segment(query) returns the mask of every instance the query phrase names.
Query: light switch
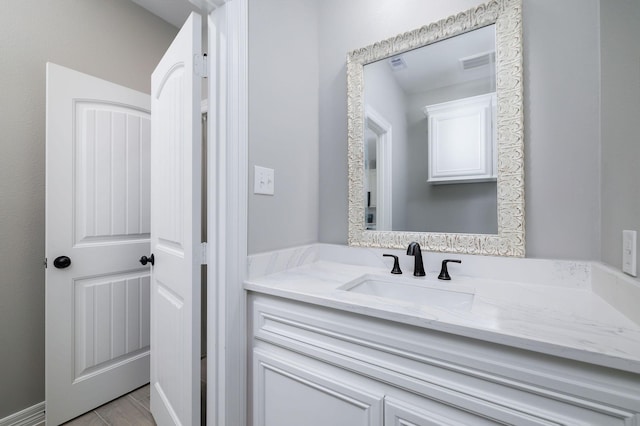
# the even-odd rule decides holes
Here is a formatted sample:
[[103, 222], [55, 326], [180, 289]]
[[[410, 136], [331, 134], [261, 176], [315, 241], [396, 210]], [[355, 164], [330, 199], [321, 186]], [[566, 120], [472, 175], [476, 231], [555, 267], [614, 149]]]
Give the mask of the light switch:
[[623, 272], [635, 277], [637, 276], [636, 259], [636, 247], [637, 231], [633, 230], [623, 230]]
[[254, 166], [254, 194], [274, 195], [274, 169], [267, 168], [259, 166]]

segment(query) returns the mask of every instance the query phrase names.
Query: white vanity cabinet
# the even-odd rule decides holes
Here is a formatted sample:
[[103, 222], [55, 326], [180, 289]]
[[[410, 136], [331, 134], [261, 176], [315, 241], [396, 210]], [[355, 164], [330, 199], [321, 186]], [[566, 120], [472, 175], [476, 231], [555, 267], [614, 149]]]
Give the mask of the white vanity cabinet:
[[320, 426], [333, 425], [370, 426], [382, 424], [384, 393], [372, 388], [367, 379], [299, 355], [294, 352], [283, 351], [280, 347], [261, 347], [253, 350], [253, 425], [301, 426]]
[[518, 425], [612, 425], [639, 426], [640, 420], [640, 375], [445, 333], [354, 313], [257, 293], [249, 292], [251, 343], [250, 384], [251, 388], [250, 417], [252, 426], [353, 426]]
[[428, 182], [435, 184], [474, 182], [483, 182], [496, 180], [497, 174], [497, 160], [495, 126], [495, 119], [496, 97], [495, 93], [481, 95], [433, 105], [428, 105], [422, 109], [428, 120], [427, 142], [428, 146]]

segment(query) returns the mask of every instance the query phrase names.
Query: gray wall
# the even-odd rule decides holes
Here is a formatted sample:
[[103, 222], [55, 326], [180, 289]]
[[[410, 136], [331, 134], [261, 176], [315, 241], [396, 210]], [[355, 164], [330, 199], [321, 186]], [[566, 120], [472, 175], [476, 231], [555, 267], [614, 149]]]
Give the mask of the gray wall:
[[320, 5], [320, 43], [319, 47], [320, 67], [320, 207], [319, 238], [320, 242], [346, 244], [347, 234], [347, 199], [348, 195], [347, 172], [346, 70], [346, 58], [347, 52], [443, 18], [481, 3], [479, 0], [459, 0], [446, 2], [434, 0], [351, 0], [347, 2], [340, 0], [321, 0]]
[[[406, 97], [404, 92], [393, 75], [390, 68], [384, 60], [366, 67], [364, 74], [364, 86], [368, 88], [365, 92], [364, 103], [367, 107], [371, 107], [391, 124], [392, 192], [392, 230], [406, 229], [407, 179], [406, 168], [408, 139], [407, 134], [406, 103]], [[377, 153], [377, 164], [382, 163], [381, 153]]]
[[[523, 0], [525, 80], [525, 165], [527, 257], [601, 259], [617, 267], [621, 265], [621, 229], [640, 229], [639, 168], [634, 164], [639, 157], [636, 129], [631, 129], [638, 115], [638, 10], [638, 2], [634, 0], [599, 1], [595, 0]], [[278, 232], [262, 232], [258, 226], [262, 212], [257, 203], [250, 204], [251, 252], [287, 246], [312, 239], [317, 229], [318, 241], [345, 244], [347, 231], [346, 92], [345, 54], [352, 50], [481, 3], [476, 0], [441, 2], [430, 0], [378, 0], [374, 4], [367, 0], [324, 0], [319, 3], [319, 21], [309, 20], [312, 29], [318, 26], [319, 95], [314, 94], [315, 83], [310, 80], [311, 90], [302, 89], [307, 97], [319, 96], [319, 204], [306, 194], [302, 199], [309, 204], [307, 230], [296, 231], [296, 239], [278, 224]], [[305, 184], [282, 196], [294, 197], [306, 193], [304, 187], [313, 189], [316, 181], [314, 159], [315, 142], [311, 142], [298, 159], [307, 171], [299, 177]], [[297, 201], [291, 204], [271, 201], [267, 217], [277, 217], [304, 210]], [[287, 151], [290, 142], [273, 141], [270, 150]], [[304, 51], [304, 58], [314, 50], [313, 41], [294, 52]], [[253, 157], [267, 149], [257, 147], [253, 138], [251, 148]], [[304, 104], [312, 123], [316, 112], [309, 103]], [[275, 48], [253, 37], [252, 43], [266, 49]], [[254, 61], [252, 101], [258, 72]], [[318, 222], [314, 224], [312, 208], [319, 208]], [[261, 244], [252, 243], [260, 232]], [[281, 25], [284, 20], [268, 16]], [[600, 45], [600, 24], [602, 28], [602, 49]]]
[[[599, 259], [599, 168], [599, 37], [598, 0], [524, 0], [525, 120], [525, 171], [527, 222], [527, 257]], [[453, 1], [417, 0], [413, 1], [381, 0], [375, 2], [360, 0], [345, 2], [337, 0], [322, 0], [320, 8], [320, 209], [319, 238], [321, 242], [345, 244], [347, 233], [346, 90], [345, 56], [348, 51], [417, 27], [481, 3], [477, 1]]]
[[524, 0], [525, 120], [525, 168], [527, 257], [547, 258], [600, 259], [600, 164], [599, 87], [600, 83], [599, 60], [599, 0], [569, 0], [560, 2], [548, 0]]
[[[640, 130], [638, 126], [640, 115], [640, 1], [636, 0], [601, 1], [601, 64], [602, 82], [601, 86], [602, 176], [601, 196], [602, 200], [602, 260], [618, 268], [622, 268], [622, 230], [627, 229], [640, 231]], [[640, 267], [640, 256], [636, 263]]]
[[150, 89], [150, 74], [178, 30], [126, 0], [2, 0], [0, 16], [0, 89], [0, 180], [0, 419], [44, 400], [44, 238], [45, 106], [45, 62], [50, 61], [148, 93]]
[[[249, 0], [249, 179], [248, 252], [254, 253], [316, 242], [318, 238], [318, 65], [318, 16], [316, 0]], [[275, 196], [253, 195], [253, 178], [254, 165], [275, 169]]]

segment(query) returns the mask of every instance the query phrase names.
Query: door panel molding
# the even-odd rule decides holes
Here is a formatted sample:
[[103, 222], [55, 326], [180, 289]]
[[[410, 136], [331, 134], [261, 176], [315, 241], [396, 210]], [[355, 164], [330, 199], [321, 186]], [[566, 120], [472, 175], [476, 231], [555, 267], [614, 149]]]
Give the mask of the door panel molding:
[[132, 360], [149, 353], [149, 301], [150, 275], [148, 269], [138, 272], [74, 280], [74, 322], [75, 330], [74, 349], [75, 383], [110, 369], [128, 360]]
[[[150, 180], [142, 178], [149, 175], [150, 113], [134, 106], [94, 99], [75, 99], [73, 103], [74, 133], [73, 153], [74, 233], [75, 244], [122, 242], [129, 240], [148, 240], [150, 231], [149, 210], [149, 200]], [[98, 179], [98, 167], [107, 167], [110, 180]]]

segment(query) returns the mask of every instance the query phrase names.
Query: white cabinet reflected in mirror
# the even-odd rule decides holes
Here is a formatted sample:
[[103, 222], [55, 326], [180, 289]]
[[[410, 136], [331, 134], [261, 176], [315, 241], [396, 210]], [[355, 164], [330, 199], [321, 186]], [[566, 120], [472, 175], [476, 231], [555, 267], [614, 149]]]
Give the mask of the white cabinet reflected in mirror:
[[524, 256], [524, 218], [521, 0], [494, 0], [448, 18], [349, 53], [347, 62], [348, 82], [349, 167], [349, 244], [357, 246], [404, 248], [411, 241], [417, 241], [428, 250], [447, 252]]
[[497, 161], [494, 132], [495, 93], [486, 94], [427, 106], [423, 109], [428, 122], [427, 137], [428, 152], [427, 181], [432, 184], [448, 184], [473, 183], [495, 181], [497, 177], [496, 165]]

